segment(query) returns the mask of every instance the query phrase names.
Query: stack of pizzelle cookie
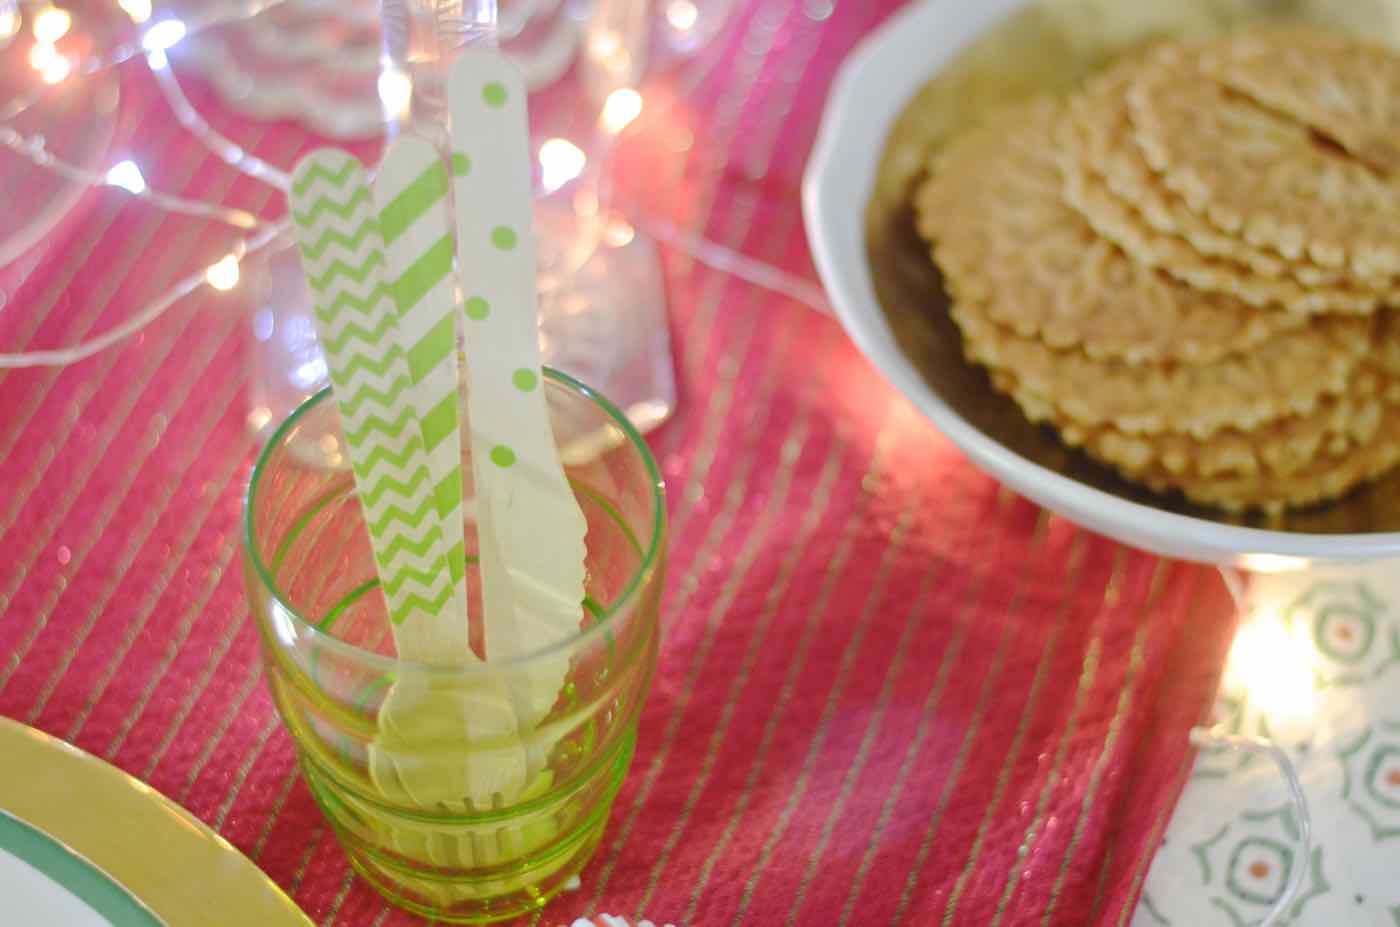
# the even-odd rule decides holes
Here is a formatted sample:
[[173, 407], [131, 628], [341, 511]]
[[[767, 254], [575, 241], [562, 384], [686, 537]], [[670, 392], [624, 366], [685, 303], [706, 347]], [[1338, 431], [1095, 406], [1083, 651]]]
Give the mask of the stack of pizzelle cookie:
[[966, 352], [1029, 417], [1141, 484], [1230, 510], [1277, 510], [1331, 500], [1400, 464], [1400, 311], [1400, 230], [1400, 54], [1315, 28], [1275, 26], [1240, 32], [1204, 44], [1156, 46], [1120, 62], [1068, 100], [1043, 98], [1003, 111], [956, 139], [936, 157], [915, 198], [918, 226], [942, 272]]

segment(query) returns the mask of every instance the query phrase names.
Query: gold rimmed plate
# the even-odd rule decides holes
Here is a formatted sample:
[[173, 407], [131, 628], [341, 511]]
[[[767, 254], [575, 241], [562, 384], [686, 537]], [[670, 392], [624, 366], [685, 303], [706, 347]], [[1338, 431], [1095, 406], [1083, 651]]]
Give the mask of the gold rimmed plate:
[[136, 779], [74, 747], [31, 728], [0, 717], [0, 911], [6, 924], [62, 924], [68, 927], [310, 927], [311, 921], [260, 871], [228, 843], [188, 813]]
[[803, 185], [804, 212], [815, 261], [842, 323], [871, 362], [981, 468], [1035, 501], [1090, 528], [1135, 546], [1179, 558], [1263, 568], [1400, 556], [1400, 473], [1331, 504], [1270, 519], [1234, 517], [1134, 487], [1026, 420], [1015, 406], [992, 389], [984, 372], [965, 361], [938, 274], [913, 226], [909, 194], [932, 152], [982, 112], [1043, 92], [1068, 91], [1121, 54], [1156, 39], [1212, 36], [1250, 19], [1301, 19], [1326, 23], [1400, 46], [1400, 0], [1182, 0], [1168, 5], [1103, 0], [987, 0], [973, 5], [954, 0], [925, 0], [903, 9], [853, 51], [838, 74]]

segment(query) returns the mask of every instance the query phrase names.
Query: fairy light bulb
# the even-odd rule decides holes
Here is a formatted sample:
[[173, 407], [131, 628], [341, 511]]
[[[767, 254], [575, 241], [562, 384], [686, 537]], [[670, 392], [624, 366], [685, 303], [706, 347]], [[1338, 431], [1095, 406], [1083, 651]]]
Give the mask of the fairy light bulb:
[[34, 70], [42, 72], [58, 55], [54, 45], [40, 42], [32, 46], [28, 55], [28, 62]]
[[7, 43], [17, 35], [21, 28], [21, 17], [16, 4], [6, 3], [0, 0], [0, 45]]
[[71, 65], [67, 58], [58, 57], [41, 72], [41, 77], [47, 84], [56, 84], [65, 79], [71, 72]]
[[51, 45], [59, 41], [71, 29], [72, 19], [70, 12], [60, 8], [50, 6], [43, 9], [36, 14], [32, 22], [32, 31], [37, 42]]
[[1267, 609], [1256, 613], [1241, 626], [1233, 644], [1225, 672], [1224, 687], [1226, 692], [1245, 697], [1273, 723], [1310, 719], [1315, 709], [1316, 695], [1313, 647], [1305, 629], [1287, 627], [1276, 613]]
[[587, 157], [584, 151], [568, 140], [561, 138], [551, 138], [542, 144], [539, 154], [542, 185], [547, 192], [554, 192], [580, 176], [587, 165]]
[[143, 48], [148, 52], [165, 52], [184, 38], [187, 32], [187, 28], [183, 21], [176, 19], [166, 19], [154, 24], [148, 28], [142, 37], [141, 43]]
[[128, 159], [117, 163], [110, 168], [106, 175], [106, 181], [110, 185], [122, 188], [133, 194], [140, 195], [148, 189], [143, 175], [138, 166], [134, 161]]
[[631, 88], [621, 88], [610, 93], [605, 103], [601, 116], [601, 124], [609, 134], [618, 135], [629, 125], [639, 117], [643, 109], [643, 99], [640, 93]]
[[220, 291], [228, 291], [237, 286], [240, 278], [239, 260], [235, 254], [229, 254], [208, 268], [205, 274], [206, 282], [214, 289]]
[[151, 0], [118, 0], [118, 4], [121, 8], [135, 24], [142, 24], [149, 20], [152, 13], [152, 7]]
[[699, 12], [695, 3], [690, 0], [672, 0], [667, 5], [665, 13], [667, 21], [672, 28], [679, 32], [688, 32], [695, 27], [699, 17]]
[[57, 53], [53, 45], [45, 43], [36, 43], [31, 50], [29, 60], [32, 67], [39, 72], [41, 79], [48, 84], [57, 84], [66, 78], [71, 72], [71, 62], [65, 57]]

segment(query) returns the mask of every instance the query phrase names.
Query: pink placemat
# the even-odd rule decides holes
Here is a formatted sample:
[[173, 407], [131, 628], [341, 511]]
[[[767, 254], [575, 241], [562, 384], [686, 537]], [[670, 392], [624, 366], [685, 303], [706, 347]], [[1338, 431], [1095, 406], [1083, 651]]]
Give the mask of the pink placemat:
[[[666, 256], [681, 408], [651, 440], [670, 486], [673, 538], [661, 665], [641, 726], [638, 755], [584, 884], [534, 922], [553, 925], [602, 910], [688, 925], [1115, 924], [1126, 922], [1189, 765], [1186, 731], [1206, 714], [1233, 625], [1230, 602], [1214, 573], [1125, 549], [1017, 500], [977, 471], [878, 377], [829, 318], [669, 252]], [[190, 808], [256, 861], [321, 924], [413, 924], [354, 878], [299, 776], [264, 685], [237, 562], [239, 508], [255, 445], [245, 422], [249, 322], [234, 293], [193, 300], [127, 343], [68, 369], [12, 372], [0, 381], [0, 710], [109, 759]], [[648, 88], [649, 111], [624, 157], [652, 214], [810, 278], [796, 192], [827, 86], [843, 54], [898, 3], [750, 3], [726, 42]], [[228, 232], [194, 220], [170, 218], [108, 192], [49, 249], [0, 311], [0, 345], [67, 345], [122, 318], [176, 276], [227, 249]], [[155, 152], [146, 169], [166, 186], [271, 214], [283, 210], [268, 190], [225, 169], [176, 127], [143, 73], [128, 73], [122, 136]], [[242, 124], [195, 84], [196, 103], [241, 143], [282, 166], [316, 142], [294, 125]]]

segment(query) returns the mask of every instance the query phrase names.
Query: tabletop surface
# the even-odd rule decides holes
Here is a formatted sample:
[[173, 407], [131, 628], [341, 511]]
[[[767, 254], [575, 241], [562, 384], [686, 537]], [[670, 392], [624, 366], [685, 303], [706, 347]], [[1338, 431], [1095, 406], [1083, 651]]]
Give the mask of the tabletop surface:
[[[665, 257], [680, 403], [676, 416], [650, 437], [669, 487], [672, 539], [660, 666], [641, 724], [637, 756], [583, 885], [529, 923], [554, 924], [605, 911], [683, 925], [1126, 924], [1191, 763], [1186, 731], [1206, 717], [1233, 626], [1231, 601], [1213, 570], [1156, 559], [1085, 532], [1011, 495], [976, 470], [876, 374], [829, 317], [666, 249]], [[249, 322], [235, 295], [204, 292], [130, 340], [76, 365], [0, 374], [0, 712], [72, 742], [148, 782], [229, 838], [322, 925], [404, 925], [422, 922], [387, 906], [353, 875], [303, 783], [265, 687], [239, 569], [239, 509], [257, 443], [247, 425]], [[649, 109], [620, 156], [631, 199], [653, 217], [811, 280], [797, 191], [827, 88], [845, 52], [900, 5], [892, 0], [753, 0], [720, 43], [644, 87]], [[164, 214], [112, 191], [93, 195], [33, 258], [1, 275], [0, 343], [6, 350], [71, 344], [124, 318], [187, 269], [228, 249], [227, 228]], [[177, 125], [140, 66], [124, 71], [119, 137], [154, 151], [147, 169], [164, 187], [274, 215], [284, 210], [273, 191], [226, 168]], [[227, 136], [284, 168], [317, 141], [294, 123], [249, 123], [223, 110], [207, 86], [189, 80], [191, 98]]]

